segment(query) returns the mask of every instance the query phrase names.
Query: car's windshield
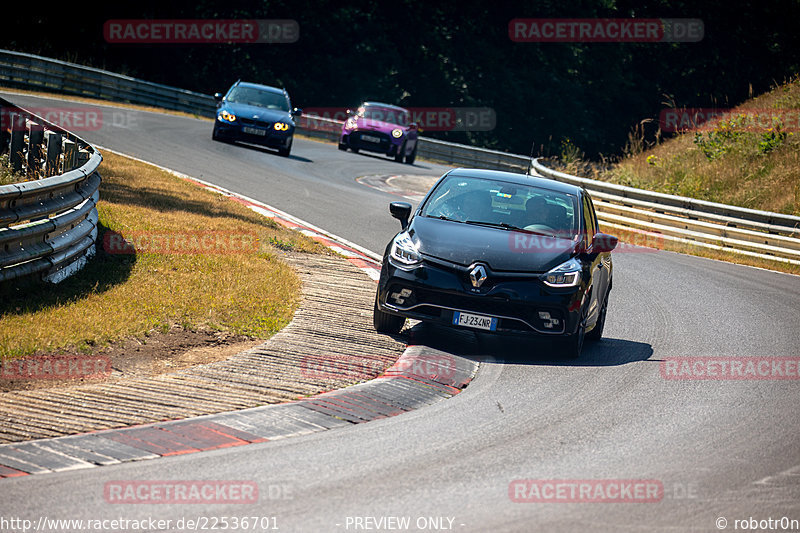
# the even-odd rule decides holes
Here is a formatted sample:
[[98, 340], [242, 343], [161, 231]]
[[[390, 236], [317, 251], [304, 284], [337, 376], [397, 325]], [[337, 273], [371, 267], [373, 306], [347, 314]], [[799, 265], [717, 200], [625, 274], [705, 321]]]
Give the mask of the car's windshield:
[[540, 233], [570, 239], [578, 237], [578, 225], [577, 196], [532, 186], [520, 185], [491, 179], [457, 176], [446, 177], [436, 188], [426, 202], [421, 211], [422, 216], [447, 219], [465, 223], [491, 225]]
[[407, 126], [409, 123], [409, 116], [407, 111], [398, 109], [371, 105], [367, 106], [363, 106], [358, 109], [357, 115], [362, 118], [390, 123], [402, 126]]
[[252, 87], [241, 87], [240, 86], [232, 89], [225, 99], [233, 103], [238, 103], [284, 111], [289, 111], [290, 107], [289, 102], [284, 94], [267, 91]]

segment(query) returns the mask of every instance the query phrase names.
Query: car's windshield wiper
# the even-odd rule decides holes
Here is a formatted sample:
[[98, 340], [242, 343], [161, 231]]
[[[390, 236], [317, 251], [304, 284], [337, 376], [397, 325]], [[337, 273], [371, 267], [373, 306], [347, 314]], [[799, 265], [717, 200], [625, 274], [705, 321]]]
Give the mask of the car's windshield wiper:
[[463, 223], [463, 221], [458, 220], [450, 218], [444, 215], [432, 216], [434, 215], [425, 215], [426, 217], [431, 218], [442, 220], [450, 221], [454, 222]]
[[495, 227], [505, 229], [511, 231], [517, 231], [521, 232], [534, 234], [551, 237], [556, 237], [555, 235], [534, 230], [531, 230], [508, 224], [509, 223], [502, 222], [498, 223], [492, 222], [476, 221], [468, 220], [464, 222], [467, 224], [487, 226], [488, 227]]

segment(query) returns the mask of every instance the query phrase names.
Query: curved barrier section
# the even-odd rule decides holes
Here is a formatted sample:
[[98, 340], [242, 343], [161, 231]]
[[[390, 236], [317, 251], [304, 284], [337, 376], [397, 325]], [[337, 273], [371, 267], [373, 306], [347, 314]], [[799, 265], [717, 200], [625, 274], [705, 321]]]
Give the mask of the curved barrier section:
[[598, 217], [607, 227], [631, 229], [652, 233], [663, 239], [734, 252], [755, 257], [800, 265], [800, 217], [733, 206], [649, 191], [571, 175], [548, 168], [535, 159], [532, 162], [532, 171], [544, 177], [582, 187], [590, 192], [595, 202]]
[[145, 81], [131, 77], [102, 70], [34, 55], [5, 50], [0, 50], [0, 84], [9, 87], [55, 92], [99, 99], [159, 107], [214, 118], [216, 105], [212, 96]]
[[22, 174], [28, 181], [0, 186], [0, 282], [36, 275], [47, 281], [57, 283], [80, 269], [94, 252], [97, 235], [98, 215], [96, 207], [99, 197], [100, 176], [97, 170], [103, 158], [96, 149], [75, 135], [5, 100], [0, 97], [0, 153], [7, 154], [12, 171]]

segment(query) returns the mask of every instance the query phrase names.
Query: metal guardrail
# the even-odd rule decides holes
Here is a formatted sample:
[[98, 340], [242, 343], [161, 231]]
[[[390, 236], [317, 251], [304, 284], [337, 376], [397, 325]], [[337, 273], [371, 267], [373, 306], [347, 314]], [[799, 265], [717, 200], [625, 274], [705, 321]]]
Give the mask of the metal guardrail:
[[[564, 174], [548, 168], [534, 159], [531, 167], [541, 175], [583, 187], [590, 191], [597, 204], [600, 217], [609, 228], [632, 228], [656, 235], [660, 238], [718, 249], [723, 249], [754, 256], [800, 264], [797, 242], [800, 237], [800, 217], [741, 208], [637, 189]], [[101, 70], [42, 57], [0, 49], [0, 85], [57, 92], [158, 107], [213, 117], [216, 104], [211, 96], [153, 83]], [[528, 156], [513, 154], [420, 137], [419, 157], [459, 166], [526, 172], [531, 160]], [[334, 141], [338, 139], [343, 122], [326, 118], [303, 115], [298, 120], [299, 133]]]
[[592, 194], [600, 221], [610, 228], [633, 229], [662, 239], [800, 265], [800, 217], [733, 206], [639, 189], [571, 175], [548, 168], [534, 158], [531, 169], [541, 176], [582, 187]]
[[0, 153], [8, 154], [11, 168], [29, 180], [0, 186], [0, 283], [37, 274], [46, 281], [57, 283], [81, 268], [94, 252], [98, 229], [98, 215], [96, 207], [99, 197], [100, 176], [97, 170], [103, 158], [91, 145], [73, 134], [23, 109], [0, 97]]
[[216, 106], [212, 96], [145, 81], [131, 77], [102, 70], [34, 55], [5, 50], [0, 50], [0, 85], [11, 87], [55, 92], [85, 97], [157, 107], [214, 118]]
[[[209, 117], [215, 117], [216, 104], [212, 96], [145, 81], [107, 71], [29, 54], [0, 49], [0, 85], [25, 89], [32, 89], [157, 107]], [[529, 157], [421, 137], [418, 152], [419, 157], [459, 166], [517, 171], [523, 171], [528, 167]], [[302, 134], [331, 140], [336, 140], [344, 122], [315, 116], [301, 116], [298, 121], [298, 128]]]
[[[438, 140], [420, 136], [419, 141], [418, 156], [424, 158], [458, 166], [516, 171], [525, 171], [529, 164], [529, 157]], [[298, 120], [298, 127], [304, 134], [333, 141], [338, 141], [344, 122], [333, 119], [311, 115], [302, 115]]]

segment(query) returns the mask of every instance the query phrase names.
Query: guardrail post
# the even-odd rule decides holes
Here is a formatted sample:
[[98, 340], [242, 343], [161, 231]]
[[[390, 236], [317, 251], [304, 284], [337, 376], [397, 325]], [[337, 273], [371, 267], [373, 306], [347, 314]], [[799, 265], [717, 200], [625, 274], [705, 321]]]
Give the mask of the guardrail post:
[[46, 153], [45, 160], [45, 175], [48, 177], [56, 175], [59, 173], [59, 157], [61, 153], [62, 144], [61, 141], [61, 134], [51, 131], [46, 131], [45, 136]]
[[16, 173], [22, 172], [23, 162], [24, 138], [25, 132], [17, 127], [12, 127], [11, 137], [9, 150], [10, 150], [9, 156], [11, 169]]
[[77, 145], [74, 141], [67, 139], [63, 139], [63, 172], [68, 172], [79, 167], [77, 160]]
[[76, 163], [77, 167], [81, 167], [89, 161], [91, 154], [86, 150], [78, 150], [76, 156]]
[[41, 148], [44, 136], [44, 130], [43, 126], [36, 122], [28, 121], [28, 136], [27, 159], [26, 172], [29, 178], [34, 179], [38, 178], [38, 174], [41, 168]]

